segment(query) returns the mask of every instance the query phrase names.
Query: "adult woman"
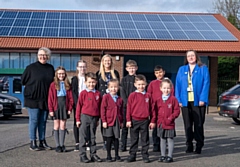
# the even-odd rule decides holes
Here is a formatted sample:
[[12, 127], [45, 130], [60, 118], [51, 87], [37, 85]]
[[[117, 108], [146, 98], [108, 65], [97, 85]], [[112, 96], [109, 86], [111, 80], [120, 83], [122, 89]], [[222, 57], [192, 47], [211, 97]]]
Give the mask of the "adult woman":
[[85, 77], [87, 66], [87, 62], [83, 60], [79, 60], [77, 63], [77, 70], [76, 77], [75, 75], [72, 79], [72, 92], [74, 101], [74, 105], [73, 109], [74, 113], [74, 119], [73, 130], [74, 134], [75, 142], [76, 143], [74, 151], [79, 151], [79, 127], [76, 126], [76, 106], [80, 92], [86, 89], [85, 81]]
[[[45, 138], [46, 125], [48, 114], [48, 103], [47, 105], [48, 97], [48, 92], [50, 85], [53, 80], [54, 76], [54, 67], [46, 62], [50, 59], [51, 52], [47, 47], [43, 47], [38, 50], [37, 61], [27, 66], [25, 70], [22, 75], [22, 83], [25, 87], [24, 92], [24, 106], [27, 107], [29, 118], [29, 135], [31, 142], [30, 146], [30, 150], [36, 151], [40, 149], [51, 149], [51, 147], [47, 145]], [[36, 141], [37, 137], [36, 136], [36, 132], [38, 129], [38, 138], [40, 142], [38, 148]]]
[[[203, 65], [199, 57], [195, 51], [191, 50], [186, 52], [185, 65], [180, 67], [177, 74], [176, 81], [176, 88], [175, 95], [178, 100], [180, 107], [182, 107], [182, 114], [184, 123], [186, 139], [186, 147], [187, 145], [186, 153], [190, 153], [193, 152], [193, 137], [196, 141], [196, 148], [194, 153], [201, 154], [202, 148], [204, 145], [204, 129], [203, 125], [205, 120], [205, 115], [206, 107], [208, 104], [208, 97], [209, 93], [210, 81], [209, 72], [207, 66]], [[194, 131], [192, 130], [194, 125]]]
[[[108, 82], [112, 79], [118, 79], [119, 81], [119, 75], [118, 71], [114, 70], [113, 61], [111, 55], [107, 54], [103, 56], [101, 60], [100, 69], [96, 74], [98, 79], [98, 83], [97, 84], [96, 89], [100, 91], [101, 95], [102, 96], [107, 93], [109, 93], [108, 88]], [[106, 148], [106, 142], [105, 137], [103, 137], [104, 143], [103, 149], [105, 150]], [[102, 131], [102, 124], [101, 126], [101, 133]]]

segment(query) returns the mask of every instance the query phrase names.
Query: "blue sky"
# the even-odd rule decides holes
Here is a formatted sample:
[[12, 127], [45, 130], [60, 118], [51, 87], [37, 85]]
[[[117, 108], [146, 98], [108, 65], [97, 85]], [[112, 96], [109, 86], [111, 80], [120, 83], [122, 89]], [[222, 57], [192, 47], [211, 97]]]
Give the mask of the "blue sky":
[[213, 12], [213, 0], [199, 0], [201, 1], [195, 0], [0, 0], [0, 8], [13, 9], [40, 9], [63, 10], [81, 10], [100, 11], [98, 10], [105, 11], [123, 11], [144, 12], [169, 12], [204, 13]]

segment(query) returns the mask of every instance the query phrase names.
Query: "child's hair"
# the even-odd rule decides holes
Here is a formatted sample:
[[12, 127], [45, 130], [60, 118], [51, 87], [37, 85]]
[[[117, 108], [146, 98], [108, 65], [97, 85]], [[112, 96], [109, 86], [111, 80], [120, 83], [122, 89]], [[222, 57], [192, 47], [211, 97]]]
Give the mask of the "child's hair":
[[101, 78], [105, 81], [107, 81], [107, 79], [105, 75], [105, 69], [103, 63], [104, 59], [107, 57], [109, 57], [111, 61], [111, 67], [110, 71], [112, 78], [115, 78], [113, 79], [117, 78], [114, 72], [113, 60], [111, 56], [112, 55], [107, 54], [102, 57], [100, 66], [99, 75], [101, 75]]
[[154, 71], [161, 71], [159, 70], [165, 71], [161, 65], [156, 65], [154, 69]]
[[137, 67], [137, 65], [136, 61], [130, 59], [130, 61], [129, 59], [126, 63], [126, 67], [130, 67], [133, 66]]
[[96, 74], [93, 73], [93, 72], [89, 72], [85, 74], [85, 80], [86, 82], [88, 78], [93, 79], [97, 81], [97, 77]]
[[169, 78], [165, 77], [167, 78], [163, 78], [163, 80], [161, 82], [160, 87], [162, 87], [163, 83], [167, 83], [170, 84], [170, 88], [174, 87], [173, 86], [172, 82]]
[[135, 76], [135, 82], [140, 81], [145, 81], [146, 83], [146, 77], [144, 75], [140, 74], [139, 74]]
[[111, 79], [108, 83], [108, 87], [109, 87], [110, 83], [117, 83], [118, 87], [119, 85], [119, 80], [117, 79]]
[[196, 58], [196, 62], [199, 67], [203, 66], [205, 64], [202, 63], [200, 58], [195, 50], [188, 50], [186, 53], [186, 55], [184, 61], [184, 65], [187, 65], [188, 63], [187, 59], [187, 55], [189, 52], [193, 52], [195, 54]]
[[[80, 63], [82, 63], [86, 64], [87, 67], [87, 62], [84, 60], [79, 60], [77, 63], [76, 67], [78, 67], [79, 62]], [[78, 69], [76, 69], [76, 74], [77, 76], [79, 72]]]
[[70, 83], [67, 76], [66, 69], [64, 67], [60, 66], [56, 68], [55, 72], [54, 81], [56, 90], [60, 91], [58, 90], [60, 90], [60, 85], [58, 77], [58, 72], [59, 70], [63, 70], [65, 72], [65, 76], [64, 81], [65, 89], [68, 90], [70, 89]]

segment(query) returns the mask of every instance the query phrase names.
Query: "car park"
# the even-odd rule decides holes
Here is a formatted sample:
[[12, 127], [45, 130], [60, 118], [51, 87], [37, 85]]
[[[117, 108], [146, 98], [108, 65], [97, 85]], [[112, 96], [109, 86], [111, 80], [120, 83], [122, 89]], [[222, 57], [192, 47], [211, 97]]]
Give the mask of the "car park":
[[22, 114], [22, 106], [21, 101], [17, 98], [13, 96], [8, 95], [0, 93], [0, 105], [4, 106], [3, 107], [2, 113], [3, 117], [7, 118], [12, 116], [13, 115]]
[[229, 89], [221, 94], [219, 97], [219, 101], [217, 106], [218, 108], [219, 114], [220, 116], [229, 117], [233, 119], [235, 123], [240, 124], [240, 83], [238, 83], [238, 84]]

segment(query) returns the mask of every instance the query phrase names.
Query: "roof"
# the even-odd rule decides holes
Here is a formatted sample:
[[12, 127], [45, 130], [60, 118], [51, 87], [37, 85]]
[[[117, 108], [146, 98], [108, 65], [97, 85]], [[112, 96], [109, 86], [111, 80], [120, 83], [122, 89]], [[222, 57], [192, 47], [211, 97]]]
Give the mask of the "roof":
[[0, 50], [4, 51], [13, 50], [35, 50], [43, 46], [49, 47], [51, 49], [55, 51], [73, 51], [86, 52], [90, 51], [94, 52], [107, 51], [121, 54], [122, 53], [135, 54], [146, 53], [146, 52], [154, 54], [174, 52], [185, 52], [186, 50], [193, 49], [199, 52], [211, 54], [219, 53], [223, 54], [230, 55], [240, 56], [240, 31], [236, 28], [222, 16], [219, 14], [212, 14], [215, 18], [231, 32], [239, 41], [198, 41], [190, 40], [192, 41], [182, 40], [156, 40], [126, 39], [100, 39], [78, 38], [52, 38], [30, 37], [0, 37]]

